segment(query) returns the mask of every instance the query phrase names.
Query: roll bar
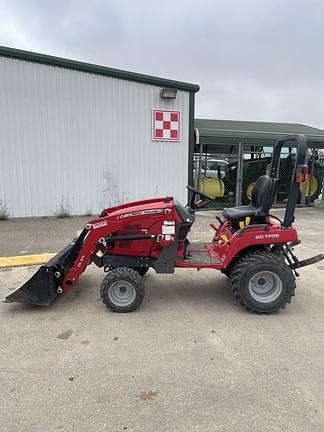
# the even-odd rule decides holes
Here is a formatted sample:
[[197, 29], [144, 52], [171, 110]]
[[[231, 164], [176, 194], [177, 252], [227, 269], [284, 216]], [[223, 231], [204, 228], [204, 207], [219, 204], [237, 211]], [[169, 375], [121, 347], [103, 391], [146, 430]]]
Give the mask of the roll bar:
[[294, 141], [297, 146], [297, 150], [296, 159], [292, 175], [284, 219], [282, 226], [285, 228], [291, 227], [294, 221], [295, 208], [300, 190], [299, 185], [303, 180], [299, 180], [302, 176], [304, 179], [308, 171], [308, 167], [306, 164], [305, 166], [307, 150], [307, 141], [305, 136], [301, 134], [295, 134], [291, 135], [288, 135], [278, 140], [275, 145], [273, 151], [272, 160], [271, 160], [269, 176], [277, 181], [279, 181], [278, 177], [281, 151], [284, 144], [290, 141]]

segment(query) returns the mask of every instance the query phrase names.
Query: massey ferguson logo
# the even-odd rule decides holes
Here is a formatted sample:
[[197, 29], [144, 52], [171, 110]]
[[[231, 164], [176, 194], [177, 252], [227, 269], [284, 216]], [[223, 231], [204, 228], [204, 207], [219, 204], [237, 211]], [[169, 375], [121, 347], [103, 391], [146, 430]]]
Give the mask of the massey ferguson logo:
[[273, 239], [280, 238], [280, 235], [278, 234], [259, 234], [261, 235], [256, 235], [255, 238], [256, 240]]
[[145, 215], [150, 214], [159, 214], [163, 212], [163, 209], [153, 209], [149, 210], [137, 211], [135, 212], [123, 214], [118, 217], [120, 219], [130, 217]]

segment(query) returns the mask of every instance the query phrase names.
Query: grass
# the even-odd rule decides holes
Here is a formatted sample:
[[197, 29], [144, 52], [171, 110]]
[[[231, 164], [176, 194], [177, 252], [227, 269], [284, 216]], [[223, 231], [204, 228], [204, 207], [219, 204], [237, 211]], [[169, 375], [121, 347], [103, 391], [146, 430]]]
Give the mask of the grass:
[[0, 201], [0, 219], [1, 221], [8, 220], [10, 215], [8, 208], [5, 202], [1, 200]]
[[62, 196], [62, 199], [59, 207], [57, 211], [54, 213], [57, 218], [67, 218], [72, 217], [71, 209], [71, 205], [67, 195], [66, 197]]

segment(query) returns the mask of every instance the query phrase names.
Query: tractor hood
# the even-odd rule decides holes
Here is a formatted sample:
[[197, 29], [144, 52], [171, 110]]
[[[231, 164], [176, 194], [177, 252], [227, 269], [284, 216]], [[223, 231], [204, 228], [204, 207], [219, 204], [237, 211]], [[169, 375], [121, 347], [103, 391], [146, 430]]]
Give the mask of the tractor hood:
[[162, 213], [165, 209], [170, 208], [174, 205], [174, 199], [170, 196], [165, 197], [155, 198], [150, 199], [140, 200], [120, 205], [102, 210], [101, 217], [108, 215], [112, 217], [124, 217], [147, 214]]

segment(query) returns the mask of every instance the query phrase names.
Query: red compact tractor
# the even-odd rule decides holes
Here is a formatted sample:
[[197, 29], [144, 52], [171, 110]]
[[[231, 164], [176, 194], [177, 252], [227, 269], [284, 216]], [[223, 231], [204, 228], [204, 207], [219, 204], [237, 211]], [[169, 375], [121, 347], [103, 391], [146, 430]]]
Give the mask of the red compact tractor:
[[[216, 217], [218, 225], [210, 224], [215, 231], [211, 241], [192, 244], [186, 239], [194, 221], [195, 210], [204, 207], [211, 198], [190, 187], [191, 195], [190, 204], [185, 208], [172, 197], [153, 198], [121, 205], [103, 210], [100, 216], [87, 224], [78, 238], [37, 271], [30, 280], [6, 298], [6, 302], [21, 302], [39, 305], [49, 305], [57, 296], [74, 288], [80, 276], [91, 262], [107, 271], [100, 288], [102, 302], [114, 312], [127, 312], [135, 310], [143, 300], [145, 292], [143, 277], [151, 266], [157, 273], [174, 273], [175, 268], [208, 269], [219, 270], [230, 278], [234, 297], [248, 310], [259, 313], [272, 313], [285, 307], [295, 293], [297, 269], [324, 259], [324, 253], [300, 262], [293, 252], [293, 247], [299, 243], [298, 234], [293, 226], [296, 203], [299, 191], [299, 183], [304, 182], [307, 176], [307, 166], [305, 162], [307, 146], [305, 137], [301, 135], [292, 135], [279, 140], [276, 144], [268, 174], [260, 177], [255, 184], [251, 205], [224, 209], [223, 219]], [[297, 157], [292, 175], [289, 195], [283, 222], [269, 213], [275, 196], [279, 181], [278, 177], [281, 147], [288, 141], [294, 141], [297, 146]]]

